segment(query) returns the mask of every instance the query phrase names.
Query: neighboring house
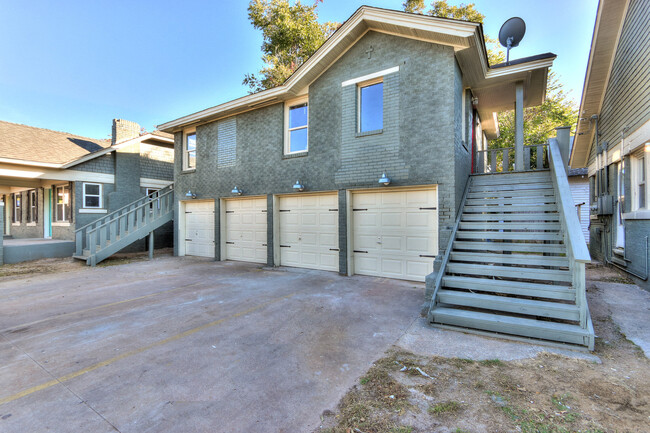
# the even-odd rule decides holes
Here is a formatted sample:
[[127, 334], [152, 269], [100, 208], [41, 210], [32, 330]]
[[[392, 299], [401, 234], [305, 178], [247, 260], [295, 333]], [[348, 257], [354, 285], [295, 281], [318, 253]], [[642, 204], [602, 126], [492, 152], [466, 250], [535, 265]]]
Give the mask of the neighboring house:
[[577, 169], [570, 169], [568, 174], [569, 178], [569, 184], [582, 230], [586, 242], [589, 243], [589, 225], [590, 221], [589, 200], [589, 187], [588, 172], [586, 168], [581, 168]]
[[[141, 134], [139, 124], [130, 121], [114, 119], [111, 139], [99, 140], [18, 124], [0, 121], [0, 187], [5, 210], [3, 227], [5, 236], [15, 239], [52, 239], [74, 241], [76, 230], [113, 211], [147, 194], [171, 184], [173, 180], [173, 136], [157, 131]], [[171, 246], [172, 239], [169, 228], [161, 234], [159, 246]], [[72, 256], [72, 251], [68, 243], [65, 248]], [[25, 258], [36, 258], [32, 253]], [[5, 246], [9, 246], [11, 242], [5, 242]]]
[[647, 179], [650, 172], [650, 86], [650, 21], [648, 15], [650, 0], [600, 0], [581, 104], [576, 137], [570, 163], [572, 167], [588, 167], [590, 186], [590, 248], [592, 256], [625, 271], [642, 287], [649, 289], [648, 272], [650, 265], [650, 190], [647, 186]]
[[[556, 56], [550, 53], [489, 66], [481, 24], [361, 6], [283, 85], [191, 114], [158, 126], [175, 136], [175, 254], [280, 265], [427, 282], [430, 320], [435, 324], [593, 346], [593, 333], [584, 295], [584, 263], [590, 261], [571, 197], [565, 169], [569, 150], [569, 130], [563, 127], [550, 142], [523, 146], [523, 108], [544, 102], [548, 71]], [[514, 109], [516, 113], [516, 142], [505, 154], [487, 149], [487, 141], [498, 136], [497, 112]]]

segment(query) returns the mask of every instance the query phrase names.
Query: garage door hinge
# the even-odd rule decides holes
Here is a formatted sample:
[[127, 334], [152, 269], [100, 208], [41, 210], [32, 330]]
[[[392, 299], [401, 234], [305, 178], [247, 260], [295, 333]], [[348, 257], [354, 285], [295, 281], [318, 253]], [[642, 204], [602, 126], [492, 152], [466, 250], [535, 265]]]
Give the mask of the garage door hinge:
[[426, 258], [434, 258], [437, 256], [433, 255], [419, 255], [419, 257]]
[[224, 213], [234, 213], [234, 211], [227, 211]]
[[192, 241], [192, 239], [185, 239], [185, 241]]
[[421, 207], [418, 209], [423, 210], [437, 210], [437, 208], [435, 207]]
[[263, 210], [260, 212], [264, 213], [267, 213], [267, 210]]
[[281, 248], [289, 248], [292, 246], [286, 245], [280, 245]]
[[264, 246], [266, 247], [268, 245], [265, 243], [261, 245]]
[[354, 208], [356, 209], [351, 209], [354, 211], [366, 211], [369, 209]]
[[329, 209], [329, 211], [333, 211], [338, 212], [338, 209]]
[[189, 211], [184, 212], [187, 214], [191, 214], [193, 212]]
[[368, 253], [368, 251], [358, 250], [353, 250], [354, 253]]
[[227, 244], [234, 244], [234, 242], [224, 242]]
[[283, 209], [279, 210], [279, 212], [290, 212], [290, 210], [281, 210]]

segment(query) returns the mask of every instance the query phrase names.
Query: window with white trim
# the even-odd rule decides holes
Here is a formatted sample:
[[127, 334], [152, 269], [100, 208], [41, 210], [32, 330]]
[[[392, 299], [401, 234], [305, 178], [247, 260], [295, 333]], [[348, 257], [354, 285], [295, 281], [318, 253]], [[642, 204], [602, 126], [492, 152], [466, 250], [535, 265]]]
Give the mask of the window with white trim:
[[358, 117], [357, 121], [359, 133], [378, 131], [383, 129], [383, 77], [358, 84], [357, 89], [357, 109]]
[[34, 223], [38, 221], [38, 204], [37, 200], [38, 196], [37, 194], [37, 190], [31, 190], [27, 192], [28, 196], [28, 200], [27, 223]]
[[70, 189], [69, 185], [64, 185], [60, 186], [55, 186], [55, 209], [54, 218], [55, 222], [70, 222]]
[[308, 108], [308, 102], [307, 98], [300, 98], [302, 99], [291, 101], [285, 104], [285, 146], [284, 153], [288, 154], [303, 153], [308, 151], [308, 119], [309, 115]]
[[183, 170], [192, 170], [196, 168], [196, 138], [197, 138], [195, 130], [189, 130], [184, 132], [183, 139]]
[[22, 219], [22, 193], [14, 193], [16, 194], [12, 194], [13, 198], [13, 205], [12, 222], [15, 223], [21, 223]]
[[96, 209], [102, 208], [102, 184], [94, 183], [83, 183], [83, 208]]
[[647, 183], [648, 173], [650, 170], [648, 166], [650, 159], [648, 154], [643, 152], [631, 158], [632, 174], [631, 172], [633, 189], [632, 193], [633, 197], [632, 204], [632, 210], [647, 209], [649, 200]]

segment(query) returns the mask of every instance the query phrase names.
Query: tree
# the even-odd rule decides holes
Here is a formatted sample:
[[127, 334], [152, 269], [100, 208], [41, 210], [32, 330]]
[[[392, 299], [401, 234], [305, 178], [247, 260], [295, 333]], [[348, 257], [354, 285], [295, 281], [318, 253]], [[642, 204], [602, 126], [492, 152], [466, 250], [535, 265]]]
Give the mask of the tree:
[[402, 5], [405, 12], [413, 13], [422, 14], [424, 10], [425, 6], [424, 0], [405, 0]]
[[337, 28], [338, 24], [329, 22], [321, 24], [318, 22], [317, 7], [319, 0], [310, 6], [302, 4], [299, 0], [292, 5], [286, 0], [252, 0], [249, 4], [248, 11], [249, 19], [255, 28], [263, 31], [262, 58], [267, 66], [259, 71], [259, 75], [251, 74], [246, 74], [242, 84], [249, 85], [251, 93], [279, 86], [303, 63], [318, 49]]

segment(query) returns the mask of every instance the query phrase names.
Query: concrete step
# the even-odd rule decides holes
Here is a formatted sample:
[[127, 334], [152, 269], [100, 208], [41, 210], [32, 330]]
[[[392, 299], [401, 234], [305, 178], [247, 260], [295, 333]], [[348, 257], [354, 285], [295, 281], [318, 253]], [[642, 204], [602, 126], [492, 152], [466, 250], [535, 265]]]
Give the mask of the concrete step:
[[476, 264], [452, 262], [447, 264], [446, 271], [449, 274], [454, 274], [473, 275], [489, 277], [500, 277], [510, 279], [520, 279], [572, 283], [572, 273], [567, 270], [546, 269], [530, 267], [508, 266], [503, 266]]
[[537, 320], [510, 316], [448, 308], [433, 308], [429, 318], [431, 322], [465, 328], [481, 330], [558, 342], [574, 344], [584, 346], [589, 346], [590, 332], [576, 325]]
[[476, 277], [467, 277], [444, 275], [442, 282], [442, 287], [461, 289], [491, 293], [498, 293], [510, 295], [526, 296], [536, 298], [575, 301], [575, 289], [565, 286], [526, 282], [492, 279]]
[[453, 262], [462, 261], [488, 263], [513, 264], [537, 266], [556, 267], [569, 267], [569, 261], [567, 257], [551, 256], [544, 256], [533, 254], [503, 254], [466, 252], [452, 251], [450, 254], [450, 260]]
[[579, 310], [576, 305], [563, 303], [517, 298], [452, 290], [440, 290], [438, 293], [438, 299], [440, 303], [444, 304], [498, 311], [507, 312], [530, 316], [551, 318], [572, 321], [579, 321]]

